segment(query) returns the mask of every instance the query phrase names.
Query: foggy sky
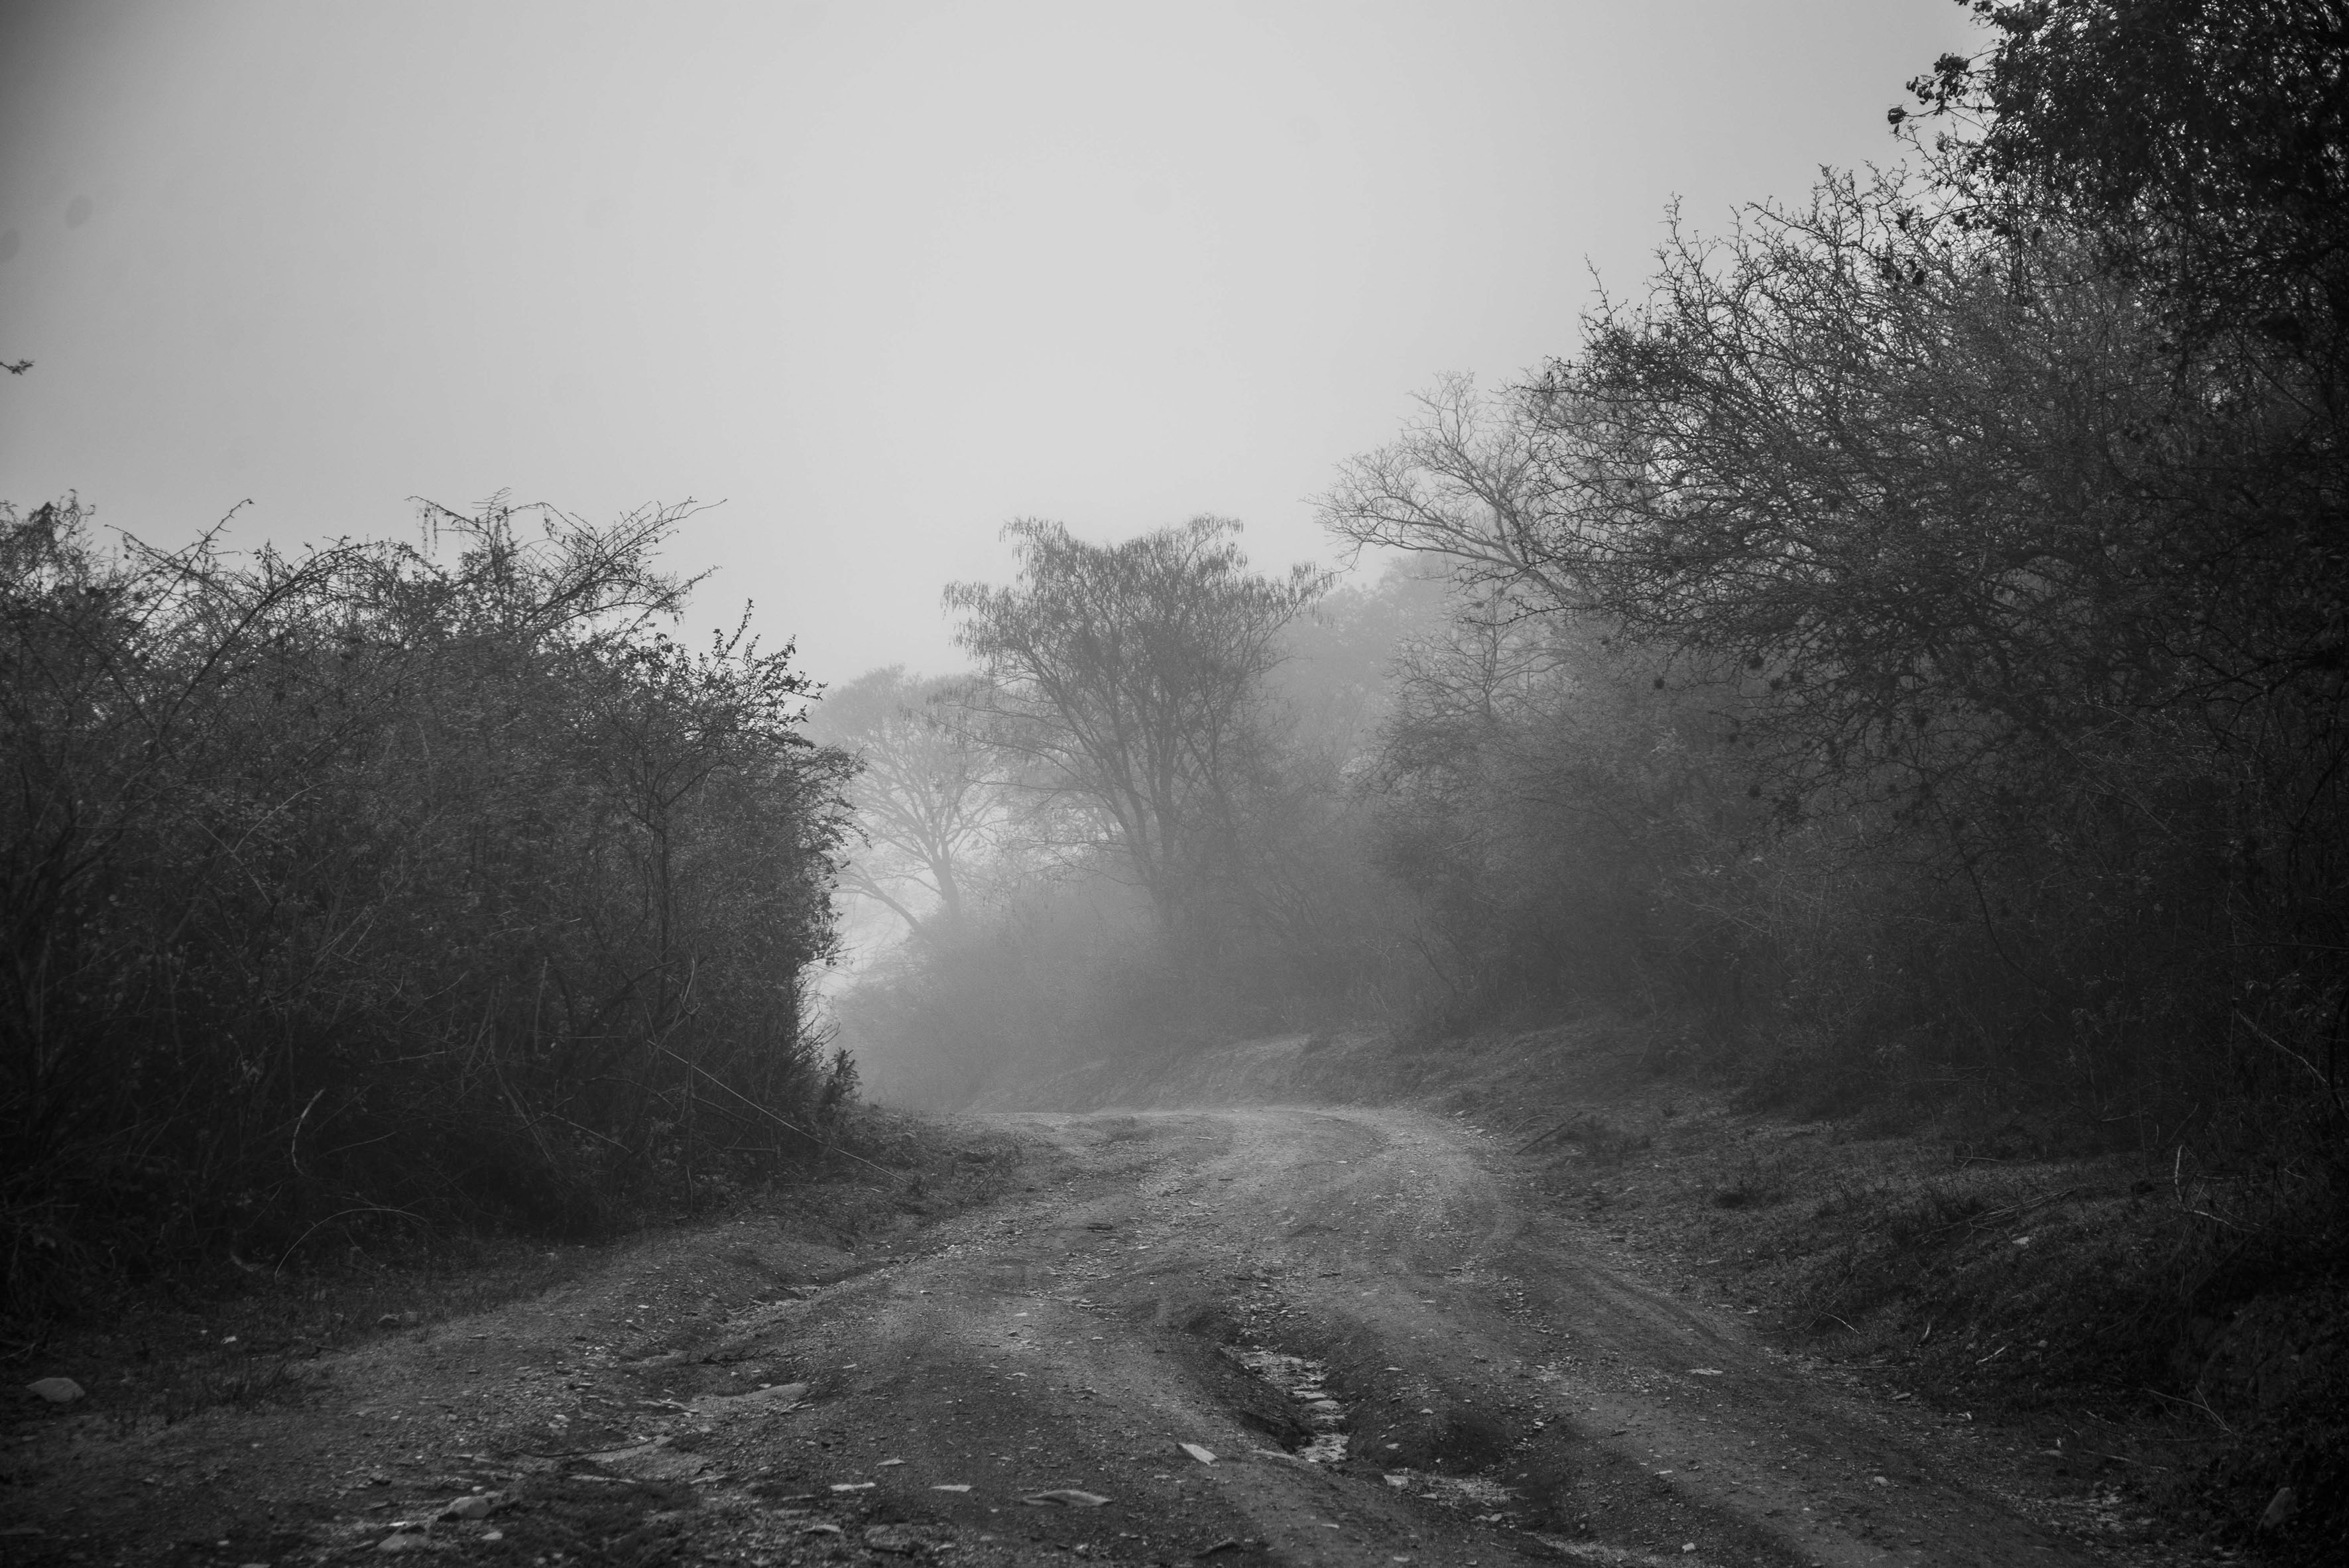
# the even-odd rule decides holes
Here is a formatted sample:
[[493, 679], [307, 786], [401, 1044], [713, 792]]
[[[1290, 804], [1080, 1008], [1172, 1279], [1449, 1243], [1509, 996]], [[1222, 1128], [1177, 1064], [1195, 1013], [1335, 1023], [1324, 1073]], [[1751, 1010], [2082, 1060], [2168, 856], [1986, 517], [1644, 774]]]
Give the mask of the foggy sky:
[[1330, 557], [1308, 504], [1342, 458], [1389, 438], [1416, 388], [1454, 369], [1497, 381], [1574, 344], [1594, 266], [1616, 292], [1634, 293], [1674, 196], [1693, 222], [1719, 229], [1737, 201], [1800, 195], [1822, 165], [1895, 160], [1882, 112], [1938, 53], [1974, 43], [1949, 0], [1329, 4], [335, 5], [15, 5], [0, 21], [0, 358], [37, 364], [0, 382], [0, 496], [26, 504], [75, 488], [108, 524], [178, 543], [249, 497], [233, 537], [285, 542], [409, 530], [412, 495], [460, 505], [502, 489], [597, 519], [649, 500], [725, 500], [693, 525], [677, 562], [724, 569], [700, 600], [709, 624], [746, 597], [827, 681], [885, 662], [952, 665], [937, 592], [950, 577], [1006, 575], [1000, 522], [1041, 514], [1104, 538], [1212, 511], [1245, 519], [1259, 563]]

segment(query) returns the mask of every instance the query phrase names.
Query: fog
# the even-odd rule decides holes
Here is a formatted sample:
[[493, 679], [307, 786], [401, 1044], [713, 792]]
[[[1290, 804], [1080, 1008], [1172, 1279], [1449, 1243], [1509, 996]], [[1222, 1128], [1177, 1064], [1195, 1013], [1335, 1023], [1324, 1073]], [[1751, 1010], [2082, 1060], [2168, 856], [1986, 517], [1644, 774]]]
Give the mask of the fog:
[[[28, 1549], [104, 1555], [108, 1489], [161, 1539], [412, 1546], [659, 1539], [728, 1552], [943, 1551], [953, 1522], [1129, 1558], [1381, 1542], [1472, 1564], [1521, 1539], [1643, 1561], [1924, 1551], [2333, 1563], [2349, 1521], [2349, 40], [2340, 0], [1523, 0], [715, 4], [0, 2], [0, 1328], [20, 1353]], [[1266, 1439], [1328, 1469], [1195, 1470]], [[592, 1264], [543, 1244], [667, 1230]], [[1935, 1474], [2022, 1512], [1933, 1501]]]
[[[1518, 387], [1579, 346], [1601, 283], [1638, 298], [1676, 211], [1726, 230], [1753, 201], [1808, 191], [1822, 167], [1905, 156], [1885, 110], [1970, 25], [1941, 0], [1803, 5], [0, 5], [0, 934], [12, 956], [0, 1029], [24, 1047], [0, 1119], [28, 1193], [105, 1192], [15, 1251], [64, 1261], [6, 1281], [17, 1307], [58, 1311], [118, 1263], [171, 1275], [259, 1225], [295, 1247], [322, 1212], [398, 1212], [421, 1224], [597, 1230], [651, 1199], [826, 1154], [859, 1097], [955, 1105], [1102, 1053], [1135, 1063], [1236, 1032], [1418, 1017], [1557, 989], [1555, 974], [1461, 972], [1444, 889], [1409, 873], [1407, 718], [1444, 713], [1506, 611], [1464, 563], [1331, 512], [1352, 455], [1388, 448], [1433, 387]], [[1131, 752], [1102, 751], [1040, 685], [1038, 609], [1159, 653], [1094, 663], [1109, 704], [1172, 702]]]
[[955, 661], [937, 597], [947, 581], [1005, 575], [1004, 521], [1040, 514], [1102, 540], [1210, 512], [1244, 520], [1259, 566], [1327, 556], [1309, 505], [1342, 458], [1382, 441], [1433, 377], [1463, 370], [1499, 382], [1573, 345], [1594, 273], [1636, 290], [1671, 201], [1711, 223], [1754, 199], [1799, 194], [1819, 167], [1893, 156], [1882, 117], [1907, 78], [1967, 37], [1963, 12], [1941, 0], [1653, 4], [1044, 5], [8, 5], [0, 34], [0, 356], [36, 366], [0, 385], [0, 494], [27, 502], [76, 490], [102, 524], [175, 546], [234, 511], [233, 544], [412, 533], [414, 496], [460, 508], [502, 490], [599, 521], [650, 501], [724, 500], [678, 534], [670, 564], [720, 573], [699, 600], [713, 623], [747, 599], [823, 682], [894, 662], [935, 671]]

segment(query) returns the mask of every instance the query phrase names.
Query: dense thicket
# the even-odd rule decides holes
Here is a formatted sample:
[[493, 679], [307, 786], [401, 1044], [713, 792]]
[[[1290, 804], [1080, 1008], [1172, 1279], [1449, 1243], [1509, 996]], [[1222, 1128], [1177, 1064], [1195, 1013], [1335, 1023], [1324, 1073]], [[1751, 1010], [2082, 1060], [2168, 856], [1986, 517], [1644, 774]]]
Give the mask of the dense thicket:
[[685, 590], [651, 561], [679, 513], [647, 512], [602, 528], [555, 516], [432, 514], [430, 547], [350, 543], [300, 555], [98, 550], [71, 502], [0, 520], [0, 1152], [9, 1300], [25, 1309], [78, 1281], [229, 1253], [259, 1266], [380, 1225], [440, 1221], [587, 1227], [650, 1182], [686, 1183], [805, 1148], [837, 1083], [804, 1027], [802, 973], [830, 946], [829, 888], [844, 761], [795, 733], [806, 686], [787, 658], [730, 634], [695, 650], [667, 634]]
[[[1919, 78], [1919, 111], [1896, 115], [1925, 159], [1900, 177], [1828, 179], [1803, 205], [1756, 208], [1725, 238], [1674, 234], [1643, 294], [1594, 310], [1579, 354], [1496, 396], [1446, 384], [1398, 441], [1350, 465], [1325, 510], [1340, 536], [1438, 557], [1464, 584], [1455, 627], [1407, 659], [1381, 776], [1383, 862], [1412, 890], [1454, 1020], [1609, 996], [1704, 1019], [1686, 1035], [1749, 1083], [1822, 1109], [1893, 1104], [2023, 1130], [2018, 1148], [2136, 1149], [2160, 1199], [2110, 1277], [2074, 1282], [2079, 1342], [2126, 1347], [2103, 1372], [2226, 1408], [2229, 1437], [2208, 1473], [2228, 1519], [2252, 1517], [2280, 1484], [2326, 1501], [2294, 1539], [2338, 1538], [2343, 1475], [2335, 1337], [2349, 1254], [2349, 1106], [2340, 1078], [2349, 1014], [2349, 394], [2341, 344], [2349, 18], [2333, 5], [2228, 5], [2202, 0], [2053, 0], [1981, 6], [1991, 46]], [[2302, 1326], [2267, 1352], [2308, 1375], [2248, 1400], [2202, 1386], [2234, 1315], [2250, 1303]]]
[[[1584, 353], [1499, 397], [1447, 386], [1402, 441], [1351, 466], [1327, 512], [1346, 537], [1444, 555], [1481, 589], [1495, 624], [1418, 673], [1391, 753], [1401, 866], [1425, 890], [1459, 969], [1507, 954], [1496, 986], [1590, 988], [1599, 954], [1619, 978], [1725, 1005], [1740, 1026], [1832, 1050], [1839, 1081], [1977, 1075], [2088, 1101], [2103, 1122], [2156, 1140], [2229, 1105], [2285, 1106], [2333, 1124], [2349, 923], [2344, 663], [2349, 599], [2339, 368], [2327, 350], [2334, 211], [2306, 203], [2270, 155], [2315, 139], [2337, 165], [2342, 38], [2312, 10], [2267, 22], [2304, 46], [2285, 69], [2228, 39], [2240, 115], [2147, 172], [2143, 141], [2088, 134], [2072, 83], [2157, 53], [2182, 83], [2219, 7], [2075, 5], [2000, 7], [2002, 44], [1980, 64], [1945, 63], [1928, 104], [1972, 99], [1992, 116], [1986, 137], [1944, 140], [1933, 178], [1829, 181], [1801, 209], [1761, 209], [1726, 240], [1673, 239], [1644, 298], [1593, 315]], [[1466, 859], [1428, 853], [1423, 826], [1482, 789], [1502, 842]], [[2258, 313], [2227, 312], [2221, 241], [2273, 263]], [[2242, 115], [2289, 109], [2322, 45], [2325, 116], [2246, 130]], [[2249, 1149], [2271, 1131], [2263, 1109], [2235, 1133]], [[2197, 91], [2228, 97], [2203, 58]]]

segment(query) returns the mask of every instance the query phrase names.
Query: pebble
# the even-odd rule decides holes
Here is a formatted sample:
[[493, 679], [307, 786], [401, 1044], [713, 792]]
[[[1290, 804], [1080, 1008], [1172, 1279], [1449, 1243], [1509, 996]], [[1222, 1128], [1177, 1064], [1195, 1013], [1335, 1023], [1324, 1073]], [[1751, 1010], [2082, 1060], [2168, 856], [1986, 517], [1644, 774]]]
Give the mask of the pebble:
[[71, 1403], [85, 1397], [85, 1390], [72, 1379], [61, 1377], [40, 1378], [25, 1386], [27, 1391], [50, 1403], [57, 1404]]

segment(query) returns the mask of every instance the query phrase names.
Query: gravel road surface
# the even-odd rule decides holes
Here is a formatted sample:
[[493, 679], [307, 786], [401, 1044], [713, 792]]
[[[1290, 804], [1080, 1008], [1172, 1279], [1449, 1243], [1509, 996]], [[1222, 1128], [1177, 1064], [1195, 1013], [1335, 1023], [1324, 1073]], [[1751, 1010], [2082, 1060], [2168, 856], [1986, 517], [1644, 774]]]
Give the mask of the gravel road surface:
[[219, 1408], [157, 1430], [119, 1430], [95, 1415], [55, 1424], [14, 1460], [5, 1555], [28, 1562], [318, 1563], [411, 1553], [491, 1563], [1300, 1563], [2035, 1564], [2113, 1560], [2043, 1530], [1991, 1483], [1968, 1423], [1878, 1400], [1764, 1345], [1742, 1309], [1675, 1296], [1540, 1206], [1511, 1150], [1462, 1121], [1404, 1109], [1257, 1109], [990, 1117], [1026, 1150], [1013, 1191], [985, 1206], [931, 1219], [910, 1194], [897, 1229], [842, 1244], [755, 1213], [651, 1238], [561, 1291], [321, 1359], [301, 1403]]

